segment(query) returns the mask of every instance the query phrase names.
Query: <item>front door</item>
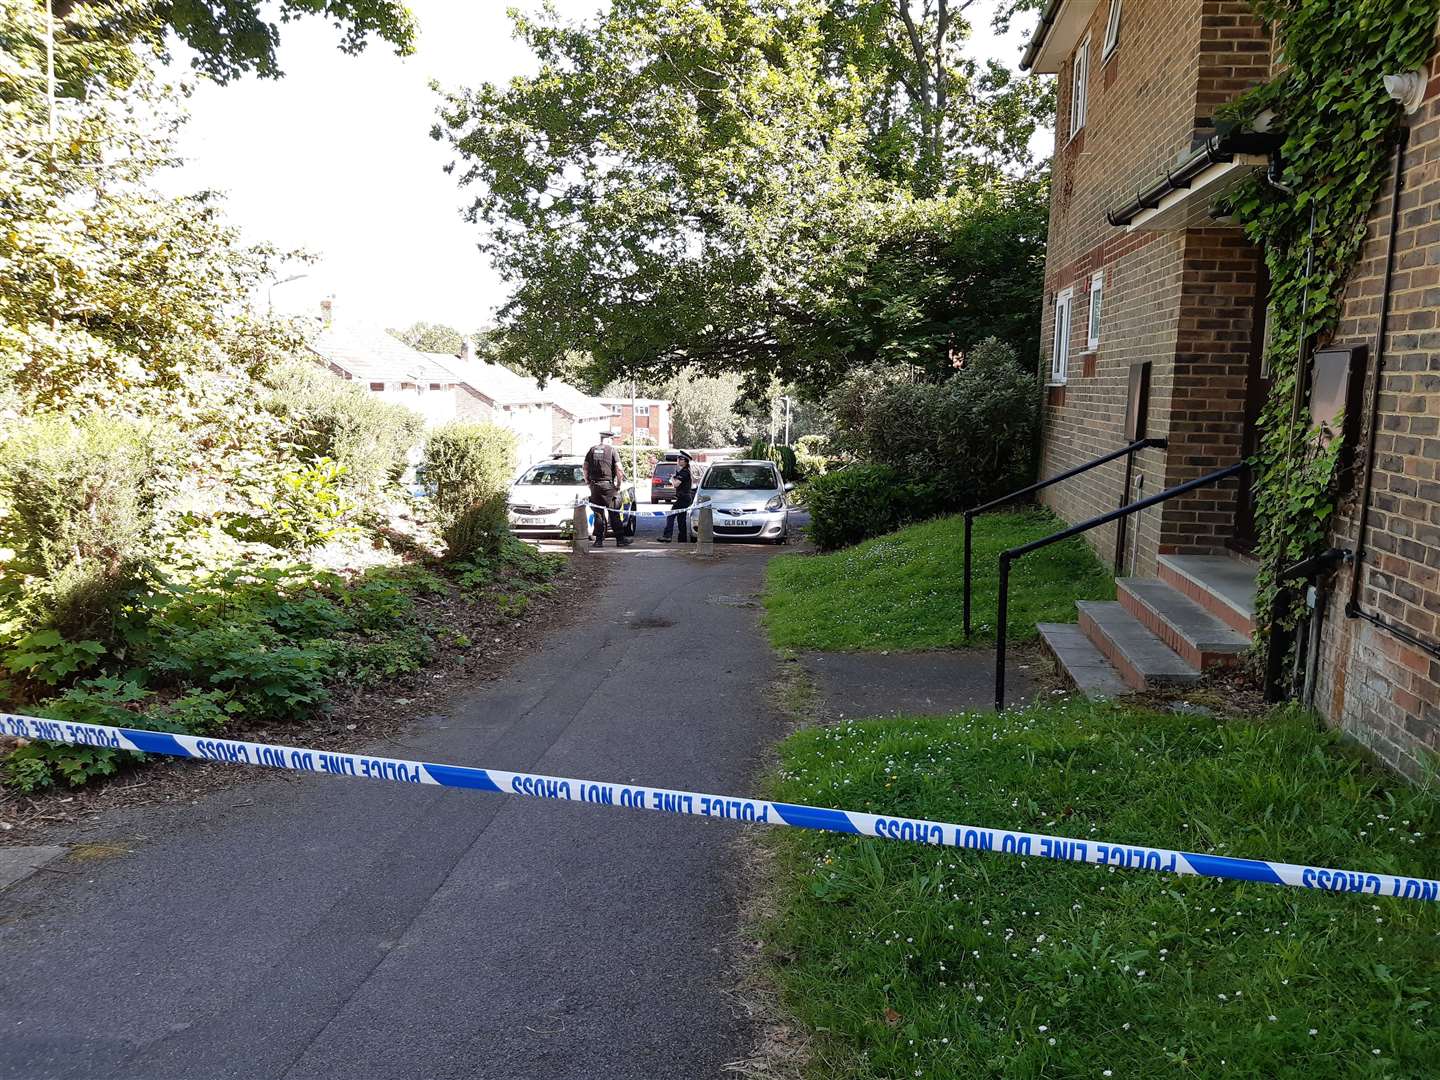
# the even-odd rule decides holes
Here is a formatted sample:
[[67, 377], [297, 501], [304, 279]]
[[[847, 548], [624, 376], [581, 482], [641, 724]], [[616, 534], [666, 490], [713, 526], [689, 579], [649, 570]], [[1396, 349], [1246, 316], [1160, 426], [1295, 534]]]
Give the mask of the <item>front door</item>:
[[[1242, 436], [1242, 456], [1249, 460], [1258, 449], [1260, 418], [1273, 386], [1273, 378], [1265, 354], [1269, 279], [1263, 253], [1257, 251], [1257, 272], [1251, 343], [1249, 352]], [[1254, 550], [1257, 540], [1257, 531], [1254, 493], [1249, 471], [1241, 474], [1237, 495], [1232, 546], [1247, 553]]]

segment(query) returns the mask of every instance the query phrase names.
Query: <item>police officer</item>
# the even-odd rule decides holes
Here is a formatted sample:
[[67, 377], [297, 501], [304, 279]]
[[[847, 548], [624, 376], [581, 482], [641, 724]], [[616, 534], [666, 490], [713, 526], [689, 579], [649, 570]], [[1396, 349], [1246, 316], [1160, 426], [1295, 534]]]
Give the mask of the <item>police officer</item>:
[[615, 432], [603, 431], [599, 433], [600, 442], [590, 448], [584, 459], [584, 475], [590, 491], [590, 500], [595, 519], [594, 547], [601, 547], [605, 541], [607, 512], [598, 507], [608, 507], [609, 526], [615, 533], [617, 546], [627, 546], [632, 542], [626, 535], [620, 510], [619, 490], [624, 477], [618, 454], [611, 442]]
[[692, 505], [694, 496], [694, 484], [690, 456], [681, 450], [679, 465], [669, 483], [677, 490], [674, 505], [675, 513], [667, 515], [663, 533], [658, 542], [670, 543], [677, 521], [679, 530], [679, 542], [689, 543], [688, 513], [681, 512]]

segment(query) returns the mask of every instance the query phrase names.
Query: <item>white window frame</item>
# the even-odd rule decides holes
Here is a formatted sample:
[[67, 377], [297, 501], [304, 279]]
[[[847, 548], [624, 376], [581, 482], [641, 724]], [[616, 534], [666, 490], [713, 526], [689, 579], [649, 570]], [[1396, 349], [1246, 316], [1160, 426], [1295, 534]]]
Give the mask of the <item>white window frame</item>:
[[1070, 102], [1070, 124], [1069, 139], [1073, 139], [1084, 128], [1088, 113], [1088, 91], [1090, 35], [1087, 34], [1079, 46], [1072, 65], [1072, 82]]
[[1073, 307], [1073, 288], [1067, 288], [1056, 295], [1054, 306], [1054, 319], [1051, 376], [1050, 381], [1051, 385], [1065, 385], [1068, 377], [1068, 365]]
[[1092, 352], [1098, 349], [1100, 342], [1100, 328], [1103, 317], [1103, 305], [1104, 271], [1096, 271], [1091, 275], [1087, 327], [1087, 349]]
[[651, 412], [651, 406], [647, 404], [645, 405], [637, 405], [636, 410], [637, 415], [642, 416], [649, 416]]
[[1102, 63], [1110, 57], [1118, 46], [1123, 0], [1110, 0], [1110, 4], [1102, 50]]

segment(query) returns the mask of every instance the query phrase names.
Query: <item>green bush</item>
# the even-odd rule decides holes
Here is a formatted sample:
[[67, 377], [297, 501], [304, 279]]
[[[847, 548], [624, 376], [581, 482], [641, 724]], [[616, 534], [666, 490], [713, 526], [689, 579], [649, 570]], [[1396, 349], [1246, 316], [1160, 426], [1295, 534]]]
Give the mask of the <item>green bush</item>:
[[442, 537], [446, 543], [447, 556], [451, 559], [468, 559], [478, 555], [491, 555], [496, 553], [509, 535], [508, 506], [507, 494], [502, 491], [490, 495], [468, 506], [442, 527]]
[[329, 641], [317, 640], [299, 644], [288, 643], [274, 628], [264, 624], [220, 625], [194, 630], [170, 630], [160, 642], [150, 662], [151, 671], [190, 685], [222, 690], [234, 698], [252, 720], [295, 721], [329, 701], [325, 681], [341, 647]]
[[800, 479], [811, 479], [825, 474], [829, 468], [827, 437], [822, 435], [806, 435], [795, 442], [796, 468]]
[[90, 416], [77, 421], [53, 417], [32, 422], [6, 440], [0, 450], [0, 545], [16, 553], [7, 568], [8, 602], [26, 626], [51, 625], [67, 633], [94, 630], [118, 594], [139, 575], [149, 557], [155, 529], [156, 462], [145, 433], [132, 425], [102, 416]]
[[508, 531], [507, 489], [515, 464], [515, 441], [512, 433], [495, 425], [456, 421], [436, 429], [425, 443], [424, 482], [433, 500], [437, 519], [450, 558], [460, 558], [496, 550]]
[[888, 465], [870, 464], [853, 466], [817, 477], [807, 486], [806, 496], [811, 518], [810, 537], [823, 550], [831, 550], [857, 543], [943, 512], [946, 498], [936, 485], [909, 480], [898, 470]]
[[[98, 746], [84, 746], [36, 741], [15, 749], [6, 757], [0, 777], [9, 786], [23, 793], [32, 793], [65, 783], [77, 787], [96, 777], [113, 775], [125, 760], [138, 758], [134, 754]], [[34, 707], [35, 714], [43, 718], [69, 722], [135, 727], [156, 730], [179, 730], [167, 726], [165, 721], [150, 721], [133, 708], [151, 695], [132, 681], [110, 678], [99, 678], [85, 681], [62, 694]]]
[[453, 421], [433, 430], [425, 442], [423, 466], [424, 483], [443, 524], [485, 497], [506, 490], [515, 468], [516, 453], [514, 433], [496, 425], [466, 421]]
[[836, 439], [861, 462], [889, 465], [910, 480], [934, 485], [943, 497], [943, 509], [960, 510], [1027, 485], [1033, 474], [1039, 399], [1033, 378], [1019, 368], [1011, 347], [991, 337], [969, 352], [964, 368], [937, 385], [870, 370], [848, 380], [829, 400], [837, 421]]
[[329, 458], [322, 458], [297, 469], [281, 470], [267, 487], [250, 493], [256, 513], [234, 516], [226, 526], [227, 530], [239, 539], [264, 543], [284, 549], [304, 551], [322, 546], [332, 540], [359, 531], [349, 523], [357, 506], [344, 492], [345, 466]]
[[315, 364], [298, 361], [277, 366], [265, 376], [269, 391], [262, 403], [266, 410], [282, 420], [282, 440], [301, 447], [306, 461], [331, 459], [345, 470], [338, 479], [341, 490], [364, 510], [373, 511], [382, 505], [386, 495], [406, 470], [408, 452], [421, 441], [424, 420], [406, 407], [380, 400], [356, 384], [335, 377]]
[[346, 655], [345, 664], [350, 680], [363, 687], [370, 687], [385, 681], [415, 673], [429, 660], [432, 654], [431, 638], [423, 631], [414, 627], [408, 627], [352, 646]]

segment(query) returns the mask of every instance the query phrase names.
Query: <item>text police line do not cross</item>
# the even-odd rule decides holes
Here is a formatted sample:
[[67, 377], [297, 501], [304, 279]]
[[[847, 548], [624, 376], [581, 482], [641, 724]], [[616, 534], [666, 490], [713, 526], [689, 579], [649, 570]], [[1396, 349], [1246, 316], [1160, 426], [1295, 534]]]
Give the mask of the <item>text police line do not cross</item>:
[[1230, 857], [1120, 843], [1098, 841], [694, 792], [398, 759], [304, 748], [0, 714], [0, 732], [18, 737], [201, 760], [393, 782], [439, 786], [799, 828], [1116, 868], [1254, 882], [1330, 892], [1353, 893], [1433, 902], [1440, 899], [1440, 881], [1407, 876]]

